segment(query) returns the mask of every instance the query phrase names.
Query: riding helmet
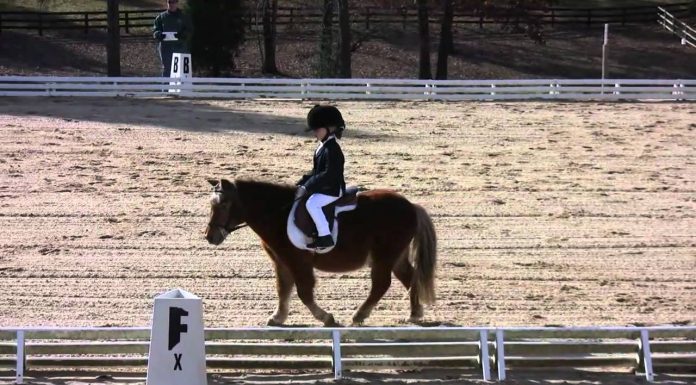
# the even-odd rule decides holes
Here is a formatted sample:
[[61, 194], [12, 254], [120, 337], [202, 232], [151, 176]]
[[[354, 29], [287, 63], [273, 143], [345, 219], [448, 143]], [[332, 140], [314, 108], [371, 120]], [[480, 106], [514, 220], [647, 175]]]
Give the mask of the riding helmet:
[[307, 116], [307, 131], [315, 130], [319, 128], [335, 126], [339, 132], [345, 129], [345, 123], [339, 110], [335, 106], [325, 105], [315, 105], [309, 112]]

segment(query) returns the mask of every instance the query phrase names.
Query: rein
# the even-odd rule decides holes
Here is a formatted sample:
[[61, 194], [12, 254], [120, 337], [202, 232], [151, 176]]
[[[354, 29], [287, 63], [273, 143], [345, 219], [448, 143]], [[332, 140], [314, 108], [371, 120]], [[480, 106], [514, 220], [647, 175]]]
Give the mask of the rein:
[[[245, 222], [235, 226], [231, 229], [227, 230], [227, 223], [223, 226], [217, 226], [223, 234], [224, 237], [226, 237], [233, 232], [245, 227], [249, 227], [249, 224]], [[283, 211], [289, 208], [296, 202], [304, 198], [304, 195], [294, 200], [293, 201], [286, 205], [285, 205], [279, 209], [279, 211]], [[228, 217], [228, 222], [229, 220], [229, 215]]]

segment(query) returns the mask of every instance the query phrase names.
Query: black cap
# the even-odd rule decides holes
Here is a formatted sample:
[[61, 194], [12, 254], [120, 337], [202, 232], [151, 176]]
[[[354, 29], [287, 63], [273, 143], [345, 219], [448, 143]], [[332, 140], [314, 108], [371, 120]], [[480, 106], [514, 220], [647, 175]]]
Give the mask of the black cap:
[[315, 105], [309, 112], [307, 116], [307, 128], [305, 131], [317, 130], [318, 128], [334, 126], [341, 129], [345, 128], [345, 123], [339, 110], [335, 106], [325, 105]]

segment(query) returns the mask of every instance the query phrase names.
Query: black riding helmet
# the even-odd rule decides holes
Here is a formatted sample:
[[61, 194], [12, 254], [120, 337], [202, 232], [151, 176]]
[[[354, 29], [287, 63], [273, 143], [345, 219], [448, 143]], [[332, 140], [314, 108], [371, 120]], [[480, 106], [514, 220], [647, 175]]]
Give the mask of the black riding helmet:
[[339, 110], [335, 106], [323, 105], [315, 105], [309, 112], [307, 116], [307, 127], [306, 132], [324, 127], [336, 127], [335, 135], [340, 138], [342, 132], [345, 128], [345, 123]]

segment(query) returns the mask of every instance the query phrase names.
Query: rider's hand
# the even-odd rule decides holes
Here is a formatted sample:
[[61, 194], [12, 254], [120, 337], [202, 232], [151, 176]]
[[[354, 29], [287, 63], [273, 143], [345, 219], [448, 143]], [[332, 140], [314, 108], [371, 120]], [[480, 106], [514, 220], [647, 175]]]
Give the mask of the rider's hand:
[[295, 200], [302, 198], [307, 192], [306, 188], [303, 186], [299, 186], [296, 191], [295, 196]]

